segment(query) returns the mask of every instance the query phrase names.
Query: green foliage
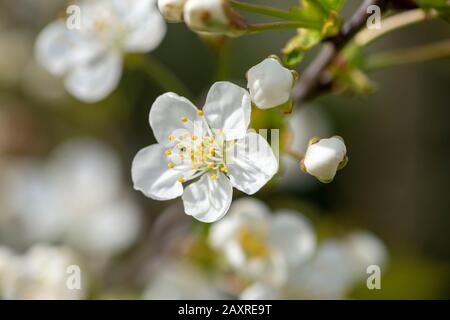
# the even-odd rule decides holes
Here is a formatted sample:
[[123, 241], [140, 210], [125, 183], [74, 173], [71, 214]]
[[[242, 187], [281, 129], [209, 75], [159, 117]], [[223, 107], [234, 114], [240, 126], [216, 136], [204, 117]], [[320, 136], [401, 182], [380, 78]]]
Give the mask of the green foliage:
[[443, 19], [450, 23], [450, 5], [448, 1], [446, 0], [419, 0], [415, 1], [417, 2], [419, 6], [426, 10], [430, 10], [432, 9], [436, 10]]
[[294, 66], [301, 62], [303, 58], [305, 53], [319, 43], [322, 39], [320, 31], [307, 29], [298, 29], [298, 33], [294, 38], [290, 39], [283, 50], [284, 58], [284, 62], [289, 66]]
[[302, 61], [304, 54], [325, 38], [336, 35], [339, 31], [341, 24], [341, 20], [339, 13], [344, 3], [344, 0], [300, 0], [301, 8], [295, 8], [291, 9], [291, 12], [300, 18], [310, 21], [313, 21], [319, 26], [315, 29], [299, 28], [296, 36], [289, 40], [285, 47], [282, 51], [284, 55], [284, 61], [286, 65], [293, 67]]

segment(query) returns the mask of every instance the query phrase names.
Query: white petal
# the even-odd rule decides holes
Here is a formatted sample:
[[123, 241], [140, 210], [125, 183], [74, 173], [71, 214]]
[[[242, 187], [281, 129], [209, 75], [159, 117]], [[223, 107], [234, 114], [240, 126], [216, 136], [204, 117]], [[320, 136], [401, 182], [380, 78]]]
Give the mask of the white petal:
[[70, 55], [71, 45], [67, 36], [68, 29], [63, 21], [57, 21], [50, 24], [43, 29], [36, 40], [36, 59], [50, 72], [57, 75], [62, 75], [67, 69], [70, 63]]
[[290, 268], [295, 267], [311, 258], [315, 250], [316, 244], [316, 240], [314, 231], [309, 221], [297, 212], [289, 210], [281, 210], [276, 213], [270, 226], [269, 237], [269, 241], [274, 248], [283, 254]]
[[183, 185], [176, 180], [183, 174], [179, 171], [167, 168], [168, 159], [166, 155], [165, 155], [163, 147], [158, 144], [154, 144], [139, 151], [135, 157], [132, 164], [132, 179], [134, 183], [134, 188], [142, 192], [147, 196], [156, 200], [166, 200], [173, 199], [180, 196], [183, 192]]
[[163, 145], [169, 145], [171, 144], [168, 139], [169, 135], [176, 134], [176, 133], [187, 129], [192, 133], [192, 122], [182, 123], [181, 118], [185, 117], [189, 120], [194, 121], [197, 119], [197, 109], [190, 101], [183, 97], [181, 97], [174, 93], [165, 93], [157, 98], [151, 108], [149, 118], [150, 125], [153, 131], [156, 140]]
[[253, 102], [260, 108], [265, 109], [275, 107], [287, 102], [289, 100], [293, 84], [294, 78], [292, 72], [281, 65], [278, 60], [272, 58], [268, 58], [263, 61], [249, 70], [247, 74], [249, 91]]
[[190, 215], [200, 221], [207, 223], [215, 222], [223, 217], [227, 212], [230, 206], [232, 199], [232, 187], [229, 181], [224, 174], [219, 173], [216, 180], [211, 179], [210, 175], [204, 174], [199, 181], [193, 183], [186, 187], [185, 191], [182, 197], [186, 214]]
[[246, 90], [229, 82], [216, 82], [211, 88], [208, 94], [205, 105], [203, 110], [208, 123], [212, 129], [222, 129], [225, 135], [227, 140], [239, 139], [244, 137], [250, 122], [251, 107], [250, 96]]
[[86, 63], [82, 65], [78, 65], [72, 69], [70, 71], [65, 80], [65, 85], [68, 91], [77, 98], [84, 102], [92, 103], [100, 100], [106, 97], [115, 89], [119, 82], [122, 72], [122, 57], [117, 53], [106, 53], [97, 56]]
[[270, 146], [262, 136], [253, 132], [249, 132], [243, 139], [237, 141], [234, 148], [228, 150], [227, 159], [228, 175], [233, 186], [238, 189], [250, 195], [255, 193], [269, 181], [278, 170], [278, 162]]
[[36, 41], [35, 52], [37, 61], [48, 71], [55, 75], [62, 75], [70, 69], [75, 63], [82, 63], [93, 57], [99, 50], [99, 45], [86, 37], [84, 37], [76, 30], [69, 30], [64, 21], [55, 21], [45, 27], [38, 36]]
[[257, 282], [246, 288], [240, 295], [240, 300], [270, 300], [279, 299], [281, 294], [278, 289], [262, 282]]
[[[241, 230], [241, 227], [247, 227], [259, 233], [263, 233], [266, 232], [271, 216], [269, 207], [263, 202], [255, 198], [245, 197], [234, 201], [230, 208], [227, 218], [216, 223], [211, 227], [209, 235], [209, 242], [213, 248], [220, 248], [226, 246], [228, 241], [234, 241], [234, 237], [235, 239]], [[235, 249], [229, 249], [233, 251]]]
[[125, 18], [125, 24], [128, 29], [128, 33], [124, 45], [126, 50], [133, 52], [148, 52], [157, 48], [163, 39], [166, 33], [166, 25], [164, 20], [160, 13], [156, 8], [154, 0], [134, 0], [132, 1], [128, 0], [131, 4], [131, 8], [126, 8], [124, 12], [128, 13]]

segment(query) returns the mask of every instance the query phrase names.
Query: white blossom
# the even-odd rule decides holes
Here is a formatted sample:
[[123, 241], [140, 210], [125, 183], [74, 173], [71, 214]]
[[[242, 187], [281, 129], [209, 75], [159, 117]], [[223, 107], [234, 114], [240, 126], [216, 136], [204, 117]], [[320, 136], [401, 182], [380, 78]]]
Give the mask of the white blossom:
[[52, 242], [63, 241], [87, 254], [106, 257], [119, 253], [130, 246], [135, 240], [139, 231], [141, 212], [129, 194], [124, 193], [120, 165], [117, 156], [110, 148], [99, 142], [86, 139], [68, 141], [56, 149], [45, 164], [31, 159], [6, 169], [0, 180], [0, 191], [5, 194], [9, 214], [0, 213], [0, 220], [6, 220], [0, 226], [1, 236], [26, 245], [36, 242]]
[[76, 299], [84, 299], [87, 285], [87, 279], [80, 273], [80, 288], [68, 288], [67, 281], [70, 274], [67, 273], [68, 267], [75, 265], [79, 266], [79, 261], [72, 251], [63, 247], [54, 247], [43, 245], [35, 245], [23, 255], [18, 255], [10, 250], [6, 247], [0, 247], [0, 298], [7, 299], [33, 300]]
[[187, 0], [158, 0], [158, 7], [161, 13], [166, 20], [170, 22], [181, 22], [183, 19], [183, 14], [184, 6]]
[[[159, 97], [154, 103], [150, 112], [150, 125], [158, 143], [143, 149], [135, 156], [132, 166], [132, 176], [135, 189], [141, 191], [147, 196], [156, 200], [169, 200], [182, 196], [186, 213], [203, 222], [213, 222], [222, 218], [227, 212], [232, 200], [232, 187], [249, 194], [253, 194], [266, 184], [278, 170], [278, 163], [267, 141], [261, 135], [248, 131], [251, 110], [250, 99], [247, 91], [229, 82], [217, 82], [210, 89], [203, 109], [199, 110], [188, 100], [173, 93], [167, 93]], [[188, 186], [185, 182], [192, 182]]]
[[260, 281], [276, 288], [285, 284], [289, 271], [301, 265], [311, 257], [315, 249], [315, 233], [308, 220], [298, 212], [285, 209], [271, 214], [270, 209], [261, 201], [251, 198], [244, 198], [236, 201], [231, 208], [228, 216], [213, 226], [210, 231], [209, 240], [211, 247], [223, 253], [231, 267], [241, 275], [254, 281]]
[[352, 289], [367, 277], [366, 270], [369, 265], [377, 265], [383, 268], [387, 263], [387, 251], [382, 241], [372, 234], [366, 231], [356, 231], [343, 238], [328, 238], [321, 243], [312, 257], [300, 266], [290, 271], [288, 277], [283, 286], [276, 287], [262, 281], [256, 282], [247, 287], [240, 295], [241, 299], [257, 299], [261, 300], [268, 299], [345, 299]]
[[80, 7], [81, 21], [80, 28], [68, 28], [65, 20], [60, 20], [52, 22], [43, 29], [36, 40], [36, 58], [50, 73], [64, 78], [65, 86], [69, 92], [77, 98], [85, 102], [96, 102], [108, 96], [118, 84], [122, 73], [122, 62], [125, 52], [148, 52], [155, 49], [161, 43], [166, 31], [166, 26], [164, 20], [156, 7], [155, 0], [86, 0], [75, 3]]
[[346, 152], [347, 152], [345, 144], [342, 138], [336, 136], [326, 139], [321, 139], [318, 141], [312, 141], [306, 152], [305, 156], [302, 162], [302, 168], [308, 173], [314, 176], [322, 182], [326, 183], [332, 181], [340, 168], [346, 164], [347, 160]]
[[286, 103], [291, 99], [291, 93], [295, 79], [295, 73], [287, 68], [283, 67], [279, 60], [275, 58], [269, 57], [253, 67], [247, 72], [248, 86], [253, 103], [258, 107], [262, 109], [266, 109], [276, 107]]

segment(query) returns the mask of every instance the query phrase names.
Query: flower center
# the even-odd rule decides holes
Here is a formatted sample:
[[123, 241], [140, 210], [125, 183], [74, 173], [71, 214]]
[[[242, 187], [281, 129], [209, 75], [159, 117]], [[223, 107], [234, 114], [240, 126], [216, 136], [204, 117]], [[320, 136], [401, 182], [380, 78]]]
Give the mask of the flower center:
[[[178, 181], [181, 183], [194, 179], [204, 174], [208, 174], [212, 180], [216, 180], [220, 172], [227, 174], [228, 170], [226, 163], [226, 149], [234, 142], [225, 142], [223, 134], [223, 130], [219, 129], [213, 131], [205, 121], [202, 111], [197, 111], [197, 120], [193, 121], [185, 117], [181, 117], [179, 121], [189, 127], [192, 130], [184, 129], [179, 132], [169, 135], [168, 140], [174, 144], [174, 147], [166, 150], [165, 153], [169, 159], [168, 166], [168, 170], [180, 170], [180, 175]], [[182, 173], [190, 173], [185, 177]]]
[[254, 257], [261, 258], [265, 257], [269, 255], [269, 249], [264, 240], [263, 236], [251, 231], [249, 227], [244, 227], [239, 233], [238, 238], [243, 250], [248, 257]]

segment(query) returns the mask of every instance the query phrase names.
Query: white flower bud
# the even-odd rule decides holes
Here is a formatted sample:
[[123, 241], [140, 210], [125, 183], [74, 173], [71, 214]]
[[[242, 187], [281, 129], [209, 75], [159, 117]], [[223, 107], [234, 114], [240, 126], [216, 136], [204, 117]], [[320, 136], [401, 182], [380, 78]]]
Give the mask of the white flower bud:
[[253, 102], [258, 108], [265, 109], [276, 107], [286, 103], [290, 100], [291, 93], [295, 79], [295, 73], [292, 71], [282, 66], [280, 62], [275, 58], [270, 57], [250, 69], [247, 74], [247, 78], [248, 82], [247, 86], [249, 90]]
[[184, 19], [189, 28], [195, 31], [200, 32], [222, 33], [231, 35], [239, 29], [244, 26], [243, 21], [237, 13], [232, 10], [227, 0], [188, 0], [184, 9]]
[[332, 181], [337, 171], [345, 165], [347, 161], [345, 144], [342, 138], [336, 136], [328, 139], [321, 139], [316, 142], [313, 140], [308, 148], [305, 156], [302, 162], [302, 166], [303, 170], [319, 179], [322, 182], [327, 183]]
[[167, 21], [172, 22], [181, 22], [183, 19], [183, 11], [186, 1], [187, 0], [158, 0], [158, 7], [161, 13]]

